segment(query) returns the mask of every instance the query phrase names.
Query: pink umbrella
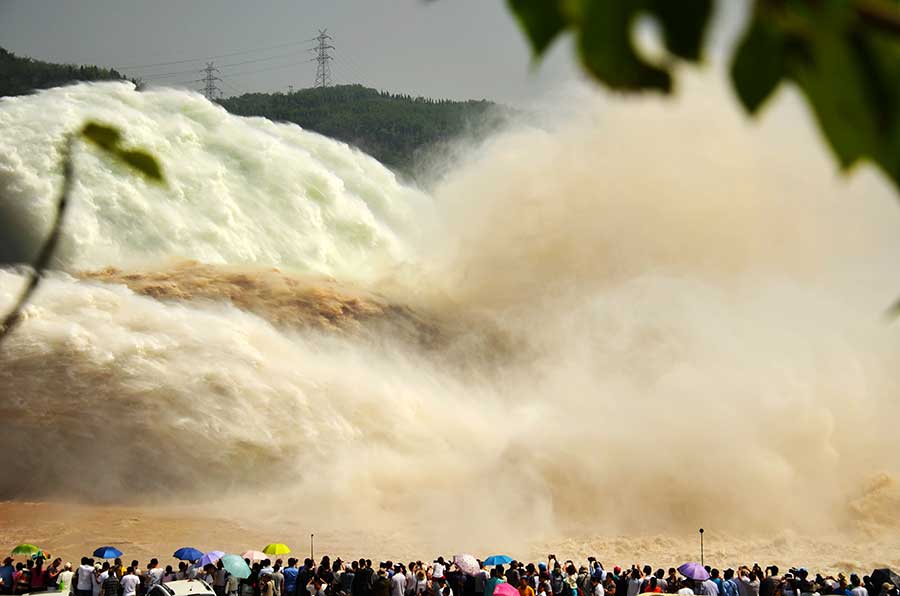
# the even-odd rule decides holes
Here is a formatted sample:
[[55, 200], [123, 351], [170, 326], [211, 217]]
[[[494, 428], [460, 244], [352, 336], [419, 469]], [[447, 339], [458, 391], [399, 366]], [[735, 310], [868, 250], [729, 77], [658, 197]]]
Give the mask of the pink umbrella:
[[477, 560], [472, 554], [459, 554], [454, 556], [453, 561], [456, 565], [464, 574], [472, 576], [476, 574], [481, 570]]
[[260, 551], [253, 550], [249, 550], [241, 554], [242, 559], [248, 559], [252, 561], [261, 561], [267, 559], [268, 555]]
[[508, 583], [502, 582], [496, 585], [494, 591], [495, 596], [519, 596], [519, 591]]

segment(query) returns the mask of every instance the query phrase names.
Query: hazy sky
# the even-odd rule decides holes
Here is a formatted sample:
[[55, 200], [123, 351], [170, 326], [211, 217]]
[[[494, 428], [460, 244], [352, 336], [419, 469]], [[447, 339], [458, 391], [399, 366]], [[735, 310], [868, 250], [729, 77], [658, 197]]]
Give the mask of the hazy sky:
[[385, 90], [445, 98], [487, 98], [512, 103], [530, 100], [578, 76], [570, 45], [562, 42], [538, 68], [531, 68], [529, 48], [502, 0], [238, 0], [0, 0], [0, 44], [13, 52], [48, 61], [112, 66], [131, 76], [141, 76], [162, 84], [199, 80], [202, 61], [137, 68], [123, 67], [199, 59], [230, 54], [213, 60], [221, 69], [225, 94], [259, 90], [287, 90], [287, 86], [310, 87], [315, 79], [315, 65], [308, 50], [319, 28], [326, 28], [334, 38], [333, 78], [335, 83], [361, 83]]

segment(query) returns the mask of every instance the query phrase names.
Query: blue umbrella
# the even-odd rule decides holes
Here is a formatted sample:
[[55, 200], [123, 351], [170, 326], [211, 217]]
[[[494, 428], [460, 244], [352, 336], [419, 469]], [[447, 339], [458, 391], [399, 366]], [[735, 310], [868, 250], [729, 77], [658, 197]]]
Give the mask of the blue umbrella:
[[194, 548], [190, 547], [182, 547], [174, 552], [173, 557], [174, 557], [180, 560], [191, 561], [196, 561], [200, 559], [204, 556], [204, 553]]
[[495, 555], [486, 559], [483, 563], [486, 566], [490, 566], [503, 565], [508, 564], [512, 562], [512, 558], [508, 556], [504, 555]]
[[118, 549], [114, 547], [110, 546], [100, 546], [93, 552], [93, 556], [98, 558], [105, 559], [114, 559], [121, 556], [123, 553]]

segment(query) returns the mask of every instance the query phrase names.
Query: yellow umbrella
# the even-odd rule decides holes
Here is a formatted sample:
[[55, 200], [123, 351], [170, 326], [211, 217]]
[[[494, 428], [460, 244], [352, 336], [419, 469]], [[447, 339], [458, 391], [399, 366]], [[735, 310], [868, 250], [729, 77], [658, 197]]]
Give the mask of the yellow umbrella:
[[290, 549], [287, 545], [280, 543], [273, 543], [268, 545], [263, 549], [263, 553], [271, 555], [282, 555], [291, 553]]

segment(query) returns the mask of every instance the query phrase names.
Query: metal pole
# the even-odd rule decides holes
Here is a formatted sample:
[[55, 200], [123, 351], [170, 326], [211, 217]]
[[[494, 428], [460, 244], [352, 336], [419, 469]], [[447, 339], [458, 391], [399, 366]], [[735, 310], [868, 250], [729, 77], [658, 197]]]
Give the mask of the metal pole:
[[704, 546], [703, 539], [704, 529], [700, 527], [699, 531], [700, 535], [701, 561], [701, 566], [705, 566], [704, 563]]
[[310, 557], [314, 562], [314, 534], [310, 533]]

